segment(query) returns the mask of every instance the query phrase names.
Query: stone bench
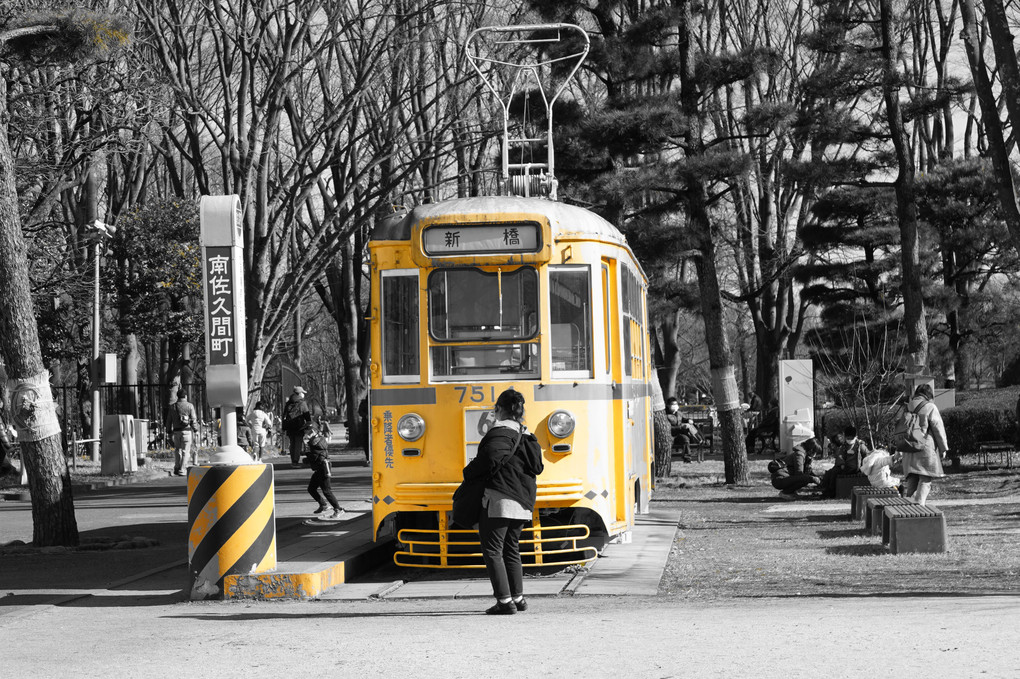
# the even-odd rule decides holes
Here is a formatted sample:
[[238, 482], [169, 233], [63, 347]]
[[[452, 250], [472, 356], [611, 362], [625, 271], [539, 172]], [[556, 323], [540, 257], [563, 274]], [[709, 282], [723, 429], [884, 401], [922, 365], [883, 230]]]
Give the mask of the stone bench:
[[870, 483], [866, 475], [858, 473], [853, 474], [837, 475], [836, 477], [835, 498], [840, 499], [851, 499], [852, 488], [860, 486], [869, 486]]
[[864, 515], [866, 500], [870, 497], [895, 497], [899, 496], [899, 492], [897, 488], [877, 488], [870, 486], [856, 486], [852, 488], [850, 516], [854, 520], [864, 520]]
[[947, 533], [945, 516], [938, 509], [914, 504], [899, 506], [885, 506], [882, 520], [883, 544], [888, 544], [892, 554], [909, 553], [941, 553], [947, 551]]
[[867, 532], [872, 535], [882, 535], [883, 515], [884, 509], [889, 506], [902, 506], [917, 505], [911, 500], [897, 496], [875, 496], [866, 499], [865, 520], [865, 527]]

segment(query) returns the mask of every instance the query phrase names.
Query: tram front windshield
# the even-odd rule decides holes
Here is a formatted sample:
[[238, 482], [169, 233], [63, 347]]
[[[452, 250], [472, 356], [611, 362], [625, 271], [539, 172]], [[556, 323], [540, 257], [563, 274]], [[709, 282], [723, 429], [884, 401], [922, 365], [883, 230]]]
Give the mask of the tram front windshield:
[[428, 280], [429, 329], [432, 340], [445, 343], [431, 348], [432, 377], [454, 379], [466, 377], [476, 378], [537, 377], [539, 369], [537, 335], [538, 283], [536, 270], [527, 266], [511, 271], [484, 271], [474, 268], [446, 269], [432, 272]]

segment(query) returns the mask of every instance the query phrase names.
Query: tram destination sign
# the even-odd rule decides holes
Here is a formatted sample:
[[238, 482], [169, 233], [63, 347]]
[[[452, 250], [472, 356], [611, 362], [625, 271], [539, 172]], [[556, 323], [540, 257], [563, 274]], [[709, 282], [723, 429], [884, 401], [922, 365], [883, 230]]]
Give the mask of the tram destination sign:
[[535, 223], [505, 223], [501, 224], [446, 224], [426, 227], [422, 232], [424, 253], [434, 256], [479, 253], [525, 253], [538, 252], [541, 247], [541, 238], [539, 225]]

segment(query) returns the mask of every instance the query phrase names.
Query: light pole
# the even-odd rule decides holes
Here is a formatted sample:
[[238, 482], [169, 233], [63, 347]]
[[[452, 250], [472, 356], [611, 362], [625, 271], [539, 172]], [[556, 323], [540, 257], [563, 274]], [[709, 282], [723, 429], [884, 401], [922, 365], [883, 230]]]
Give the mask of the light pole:
[[93, 461], [99, 460], [101, 428], [101, 403], [99, 387], [100, 377], [100, 330], [101, 307], [100, 276], [100, 258], [105, 245], [105, 239], [112, 237], [117, 228], [100, 221], [96, 220], [86, 225], [86, 230], [94, 234], [94, 297], [92, 331], [92, 359], [90, 375], [92, 389], [91, 398], [92, 406], [91, 429], [91, 456]]

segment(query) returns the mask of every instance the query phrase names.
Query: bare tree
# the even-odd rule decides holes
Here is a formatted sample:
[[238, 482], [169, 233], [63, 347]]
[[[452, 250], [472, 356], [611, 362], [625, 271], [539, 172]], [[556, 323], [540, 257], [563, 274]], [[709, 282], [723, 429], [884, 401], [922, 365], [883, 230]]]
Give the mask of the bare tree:
[[[184, 163], [180, 186], [187, 195], [221, 192], [239, 194], [244, 208], [245, 269], [247, 290], [249, 371], [252, 388], [258, 388], [271, 355], [271, 347], [288, 327], [294, 312], [333, 259], [342, 254], [352, 234], [365, 230], [430, 156], [408, 152], [408, 111], [438, 105], [437, 73], [423, 73], [404, 67], [419, 48], [408, 36], [422, 16], [443, 2], [404, 3], [397, 0], [360, 0], [342, 3], [313, 0], [255, 2], [242, 0], [207, 3], [194, 0], [145, 0], [138, 5], [152, 62], [167, 81], [177, 110], [164, 123], [162, 153]], [[347, 350], [345, 369], [360, 373], [357, 351]]]

